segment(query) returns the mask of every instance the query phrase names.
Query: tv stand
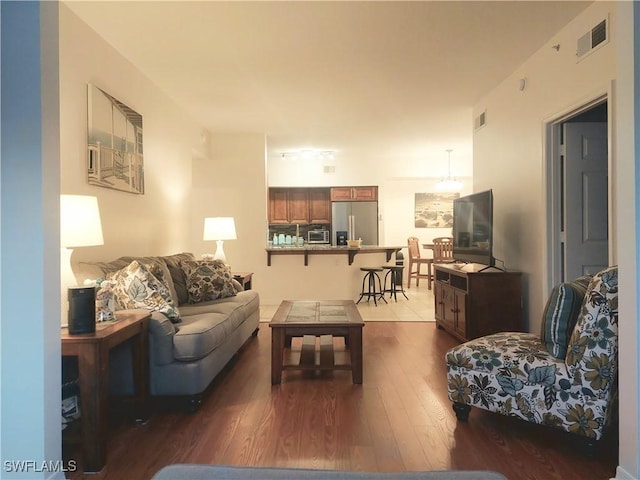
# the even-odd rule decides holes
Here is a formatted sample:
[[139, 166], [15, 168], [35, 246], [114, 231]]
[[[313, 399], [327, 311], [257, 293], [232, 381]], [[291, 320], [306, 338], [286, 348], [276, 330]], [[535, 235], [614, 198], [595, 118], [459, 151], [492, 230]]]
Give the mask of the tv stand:
[[485, 265], [485, 266], [478, 270], [476, 271], [479, 273], [485, 271], [489, 269], [496, 269], [502, 272], [506, 272], [506, 269], [498, 267], [494, 265]]
[[435, 302], [435, 317], [437, 327], [443, 329], [463, 342], [486, 335], [503, 331], [522, 331], [522, 310], [521, 273], [503, 271], [494, 266], [495, 270], [489, 271], [488, 265], [468, 264], [462, 267], [457, 267], [452, 264], [437, 264], [435, 268], [434, 298]]

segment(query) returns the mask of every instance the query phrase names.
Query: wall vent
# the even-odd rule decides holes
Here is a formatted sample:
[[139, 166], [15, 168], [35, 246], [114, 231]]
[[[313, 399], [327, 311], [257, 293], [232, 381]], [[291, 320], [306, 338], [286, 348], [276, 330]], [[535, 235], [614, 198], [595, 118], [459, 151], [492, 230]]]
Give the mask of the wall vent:
[[325, 165], [323, 168], [324, 175], [325, 174], [334, 174], [335, 172], [335, 165]]
[[486, 124], [486, 110], [479, 115], [479, 116], [475, 118], [474, 123], [474, 130], [477, 130], [482, 127]]
[[576, 53], [577, 61], [581, 60], [602, 46], [608, 43], [609, 38], [608, 19], [604, 19], [577, 40], [577, 48]]

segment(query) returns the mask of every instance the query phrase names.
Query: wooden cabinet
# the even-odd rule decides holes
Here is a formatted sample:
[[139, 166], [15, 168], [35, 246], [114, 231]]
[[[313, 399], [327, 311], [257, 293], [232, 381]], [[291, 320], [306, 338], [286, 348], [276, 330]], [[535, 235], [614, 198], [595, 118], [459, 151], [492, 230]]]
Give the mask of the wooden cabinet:
[[356, 187], [331, 187], [331, 201], [377, 201], [377, 186], [360, 186]]
[[269, 189], [269, 224], [300, 224], [323, 223], [330, 223], [331, 219], [331, 209], [329, 188], [282, 188], [278, 187]]
[[436, 265], [434, 291], [436, 324], [462, 341], [466, 341], [486, 335], [503, 331], [522, 331], [522, 307], [521, 272], [505, 272], [492, 268], [480, 271], [484, 266], [469, 265], [458, 268], [452, 265]]
[[308, 190], [309, 208], [309, 223], [320, 224], [327, 223], [327, 224], [331, 223], [331, 210], [330, 191], [326, 188], [313, 188]]
[[309, 224], [309, 203], [307, 190], [302, 188], [293, 188], [288, 190], [288, 195], [289, 223], [296, 224]]
[[285, 224], [289, 223], [288, 189], [282, 188], [269, 188], [269, 223], [274, 224]]

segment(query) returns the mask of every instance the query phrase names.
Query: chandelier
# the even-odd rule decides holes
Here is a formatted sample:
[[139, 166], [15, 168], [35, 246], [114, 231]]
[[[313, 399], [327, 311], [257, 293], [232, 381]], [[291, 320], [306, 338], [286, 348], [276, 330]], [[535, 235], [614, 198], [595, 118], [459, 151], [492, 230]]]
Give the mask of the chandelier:
[[452, 149], [447, 149], [446, 151], [448, 155], [448, 174], [446, 178], [442, 178], [436, 186], [436, 190], [444, 192], [453, 192], [458, 191], [462, 188], [463, 184], [456, 177], [451, 175], [451, 155]]
[[287, 159], [296, 160], [333, 160], [335, 151], [331, 150], [327, 150], [308, 148], [310, 149], [302, 149], [285, 152], [281, 152], [281, 159], [283, 160]]

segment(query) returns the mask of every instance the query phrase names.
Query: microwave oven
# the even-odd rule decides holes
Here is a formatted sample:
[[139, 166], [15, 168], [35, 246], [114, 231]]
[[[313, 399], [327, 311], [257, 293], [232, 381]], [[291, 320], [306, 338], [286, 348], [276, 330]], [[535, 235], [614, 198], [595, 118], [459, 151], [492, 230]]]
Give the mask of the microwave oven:
[[307, 238], [309, 244], [326, 244], [330, 243], [330, 235], [328, 230], [309, 230], [308, 233], [308, 240]]

